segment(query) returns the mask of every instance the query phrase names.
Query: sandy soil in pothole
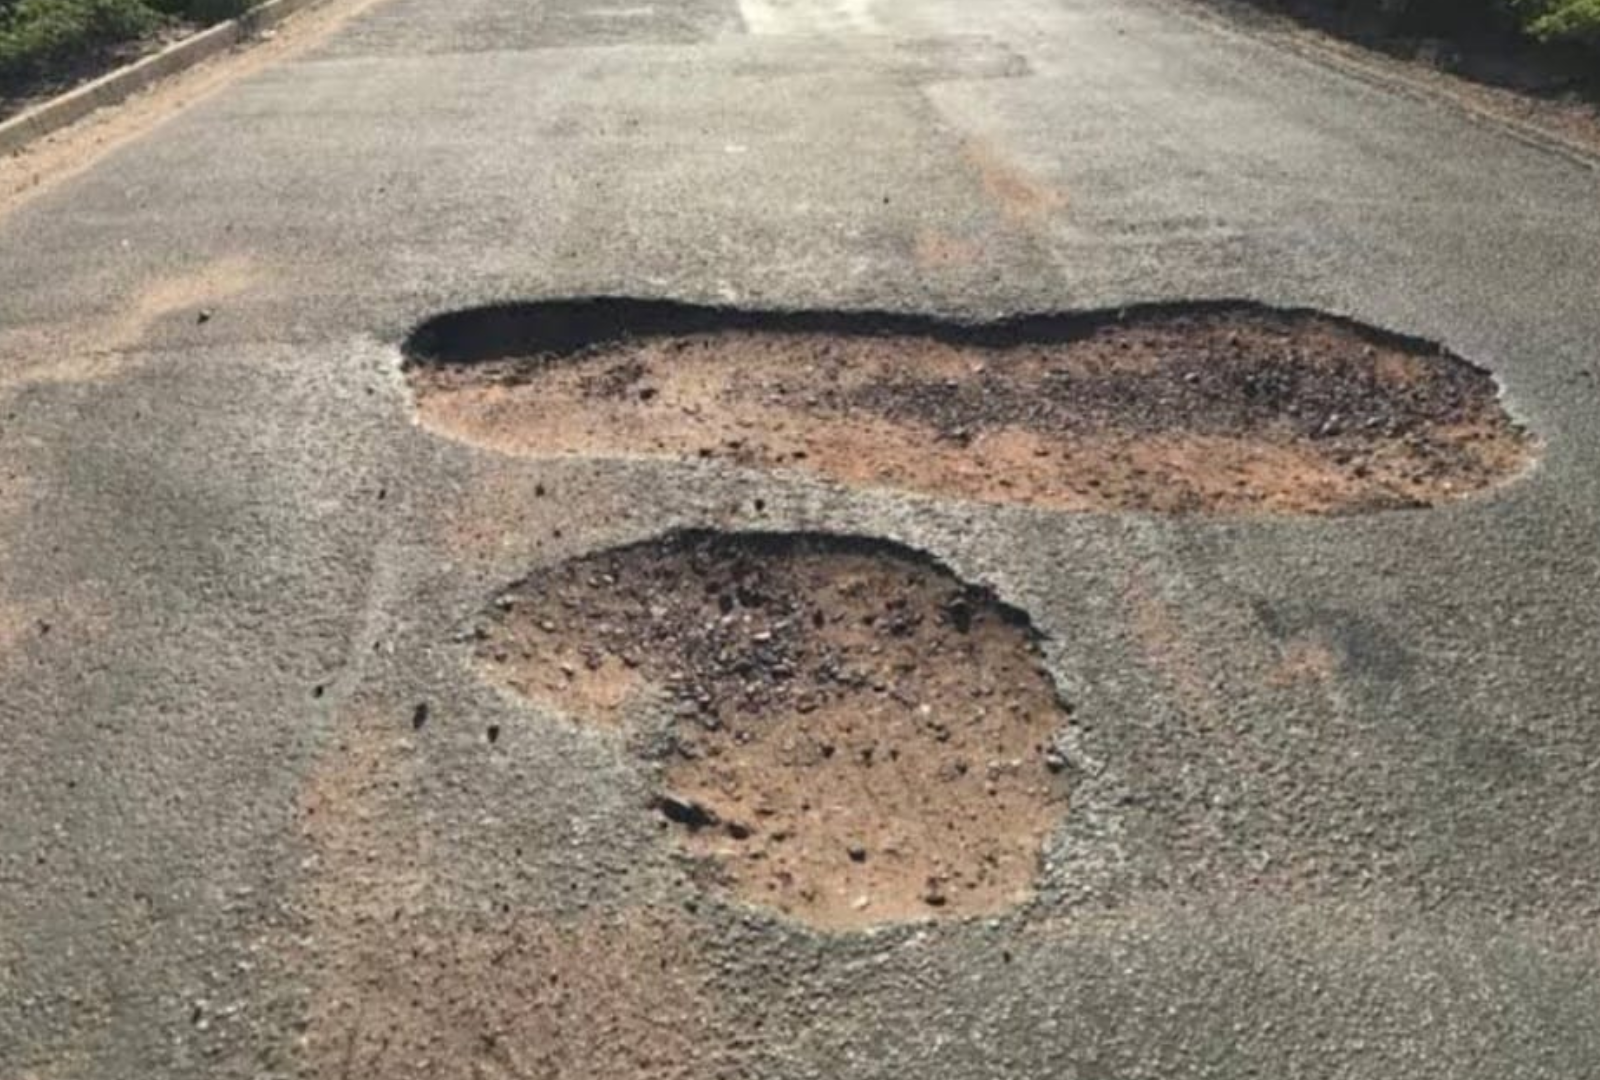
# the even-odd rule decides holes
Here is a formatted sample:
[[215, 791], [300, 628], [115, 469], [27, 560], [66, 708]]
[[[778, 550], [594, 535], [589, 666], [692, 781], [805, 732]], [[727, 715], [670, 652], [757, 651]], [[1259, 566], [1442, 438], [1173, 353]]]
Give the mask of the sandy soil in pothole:
[[1052, 740], [1066, 716], [1020, 616], [941, 569], [883, 544], [814, 538], [690, 535], [602, 553], [542, 571], [497, 599], [477, 648], [496, 680], [585, 719], [614, 723], [653, 694], [675, 717], [656, 813], [717, 887], [820, 927], [842, 929], [915, 918], [1001, 911], [1029, 895], [1042, 843], [1066, 807]]
[[1485, 488], [1520, 471], [1531, 455], [1530, 441], [1505, 415], [1490, 376], [1448, 356], [1418, 354], [1388, 339], [1312, 315], [1214, 312], [1140, 317], [1065, 342], [988, 347], [914, 337], [739, 331], [631, 339], [567, 356], [540, 355], [460, 365], [410, 364], [422, 424], [472, 442], [515, 453], [694, 457], [815, 472], [846, 483], [1070, 509], [1233, 514], [1332, 514], [1432, 505]]

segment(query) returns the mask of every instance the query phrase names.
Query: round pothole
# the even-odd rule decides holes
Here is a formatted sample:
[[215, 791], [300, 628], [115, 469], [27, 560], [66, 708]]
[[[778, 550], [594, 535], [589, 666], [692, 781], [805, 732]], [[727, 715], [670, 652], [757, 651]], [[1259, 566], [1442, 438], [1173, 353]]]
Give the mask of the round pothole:
[[511, 453], [633, 455], [729, 460], [747, 466], [804, 470], [851, 484], [1070, 509], [1229, 514], [1331, 514], [1430, 506], [1489, 487], [1521, 470], [1532, 455], [1531, 439], [1505, 414], [1490, 375], [1437, 347], [1317, 313], [1234, 304], [1139, 309], [1123, 313], [1027, 318], [980, 326], [871, 314], [749, 312], [622, 300], [540, 302], [456, 313], [425, 323], [407, 342], [407, 370], [424, 426]]
[[476, 650], [496, 681], [583, 718], [615, 722], [650, 694], [673, 716], [655, 811], [713, 886], [822, 928], [845, 929], [913, 918], [963, 916], [1001, 910], [1026, 897], [1038, 870], [1042, 843], [1066, 809], [1061, 760], [1052, 744], [1068, 715], [1038, 657], [1037, 640], [1024, 615], [915, 551], [880, 542], [812, 535], [688, 533], [588, 556], [540, 571], [500, 596], [485, 619]]

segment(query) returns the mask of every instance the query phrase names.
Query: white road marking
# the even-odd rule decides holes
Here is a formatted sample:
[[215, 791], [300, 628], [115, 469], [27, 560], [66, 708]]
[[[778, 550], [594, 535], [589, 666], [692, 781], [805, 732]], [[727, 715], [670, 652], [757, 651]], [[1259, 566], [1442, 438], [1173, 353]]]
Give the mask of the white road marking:
[[749, 34], [761, 36], [778, 35], [860, 34], [877, 32], [879, 28], [870, 11], [872, 0], [739, 0], [740, 11]]

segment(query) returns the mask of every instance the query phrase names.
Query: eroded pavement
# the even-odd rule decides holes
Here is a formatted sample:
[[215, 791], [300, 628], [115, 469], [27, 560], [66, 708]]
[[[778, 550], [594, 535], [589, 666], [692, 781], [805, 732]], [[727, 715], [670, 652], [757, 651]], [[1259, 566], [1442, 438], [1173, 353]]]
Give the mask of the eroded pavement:
[[[648, 1077], [1561, 1077], [1586, 1076], [1600, 1059], [1600, 911], [1597, 552], [1600, 236], [1595, 173], [1432, 103], [1356, 81], [1182, 8], [1149, 1], [603, 4], [386, 0], [312, 48], [211, 94], [0, 219], [0, 1077]], [[1036, 506], [988, 488], [950, 494], [717, 453], [523, 452], [419, 424], [401, 347], [426, 319], [486, 305], [589, 296], [658, 298], [738, 310], [875, 311], [982, 324], [1017, 313], [1095, 312], [1226, 299], [1325, 311], [1423, 343], [1492, 376], [1529, 452], [1495, 482], [1417, 508], [1334, 515], [1193, 513], [1184, 507]], [[946, 656], [973, 657], [961, 627], [990, 603], [1025, 620], [1029, 686], [1048, 686], [1062, 719], [948, 788], [980, 835], [988, 801], [1027, 791], [1065, 801], [1025, 820], [1044, 837], [1027, 887], [965, 907], [923, 881], [877, 919], [810, 920], [755, 902], [717, 862], [787, 842], [760, 832], [758, 800], [667, 788], [706, 747], [749, 748], [666, 669], [599, 722], [581, 693], [644, 645], [610, 628], [521, 688], [493, 676], [493, 620], [515, 614], [519, 583], [559, 579], [598, 554], [705, 530], [862, 537], [937, 573], [938, 591], [853, 624], [829, 675], [939, 745], [962, 745], [959, 680], [983, 681], [952, 660], [922, 699], [902, 642], [934, 634]], [[792, 654], [769, 655], [805, 604], [765, 605], [734, 578], [713, 583], [694, 662], [760, 703]], [[889, 857], [873, 835], [832, 855], [844, 873]], [[887, 786], [959, 819], [910, 774]], [[797, 705], [799, 732], [777, 765], [815, 762]], [[800, 782], [777, 810], [805, 824]], [[685, 757], [674, 723], [703, 730]]]

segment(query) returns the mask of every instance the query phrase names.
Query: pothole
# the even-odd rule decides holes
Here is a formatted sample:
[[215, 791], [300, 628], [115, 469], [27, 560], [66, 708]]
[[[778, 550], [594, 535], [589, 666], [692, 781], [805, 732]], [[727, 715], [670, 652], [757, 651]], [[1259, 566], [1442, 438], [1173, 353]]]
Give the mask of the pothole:
[[1068, 715], [1039, 659], [1035, 635], [1022, 614], [911, 550], [879, 542], [810, 535], [687, 533], [588, 556], [538, 572], [499, 597], [479, 633], [478, 655], [501, 683], [581, 717], [615, 723], [651, 695], [671, 711], [656, 814], [713, 886], [822, 928], [844, 929], [914, 918], [962, 916], [1003, 910], [1029, 895], [1045, 838], [1066, 809], [1061, 760], [1052, 744]]
[[868, 314], [750, 312], [624, 300], [540, 302], [448, 314], [423, 325], [407, 342], [407, 370], [424, 426], [509, 453], [661, 456], [731, 461], [746, 466], [803, 470], [850, 484], [1069, 509], [1228, 514], [1338, 514], [1435, 505], [1486, 488], [1520, 471], [1532, 457], [1532, 441], [1505, 413], [1490, 375], [1437, 347], [1320, 314], [1236, 304], [1151, 308], [1111, 314], [1027, 318], [983, 326]]

